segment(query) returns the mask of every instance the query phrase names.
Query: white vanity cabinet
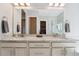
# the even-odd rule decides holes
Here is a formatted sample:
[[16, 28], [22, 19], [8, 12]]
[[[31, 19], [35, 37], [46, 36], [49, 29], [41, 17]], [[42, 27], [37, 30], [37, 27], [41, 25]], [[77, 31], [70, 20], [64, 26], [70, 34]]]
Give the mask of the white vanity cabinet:
[[3, 56], [75, 56], [76, 55], [75, 52], [76, 43], [74, 42], [68, 41], [70, 42], [56, 41], [1, 41], [0, 44], [0, 55]]
[[49, 46], [50, 48], [50, 43], [42, 42], [32, 42], [34, 43], [29, 43], [30, 51], [30, 56], [50, 56], [50, 51]]

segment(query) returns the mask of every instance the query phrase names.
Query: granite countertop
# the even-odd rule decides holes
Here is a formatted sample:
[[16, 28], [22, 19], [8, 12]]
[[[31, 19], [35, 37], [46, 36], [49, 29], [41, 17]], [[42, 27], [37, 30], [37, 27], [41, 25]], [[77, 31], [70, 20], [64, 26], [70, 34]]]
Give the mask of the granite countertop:
[[44, 37], [34, 37], [28, 36], [26, 37], [12, 37], [4, 38], [0, 39], [0, 41], [43, 41], [56, 42], [76, 42], [77, 40], [68, 39], [56, 37], [48, 37], [50, 36]]

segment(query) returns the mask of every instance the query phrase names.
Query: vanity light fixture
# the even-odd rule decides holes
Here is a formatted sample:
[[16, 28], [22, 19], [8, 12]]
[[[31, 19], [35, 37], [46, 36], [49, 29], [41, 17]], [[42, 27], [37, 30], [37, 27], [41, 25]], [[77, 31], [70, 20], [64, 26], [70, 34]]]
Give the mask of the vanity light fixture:
[[52, 7], [64, 7], [64, 3], [49, 3], [49, 6]]
[[30, 6], [30, 3], [14, 3], [15, 8], [16, 6], [21, 7], [21, 6], [25, 7]]

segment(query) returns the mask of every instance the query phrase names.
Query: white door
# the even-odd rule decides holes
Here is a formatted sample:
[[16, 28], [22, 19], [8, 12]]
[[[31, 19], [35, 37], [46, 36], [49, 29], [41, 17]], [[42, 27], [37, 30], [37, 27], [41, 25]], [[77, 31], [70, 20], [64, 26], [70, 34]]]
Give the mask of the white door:
[[52, 48], [52, 56], [64, 56], [64, 48]]

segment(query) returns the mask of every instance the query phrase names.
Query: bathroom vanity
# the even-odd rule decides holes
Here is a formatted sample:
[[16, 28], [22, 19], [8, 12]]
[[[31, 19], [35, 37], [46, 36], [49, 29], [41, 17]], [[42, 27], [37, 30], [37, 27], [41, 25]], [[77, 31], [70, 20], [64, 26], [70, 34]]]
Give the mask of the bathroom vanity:
[[76, 55], [75, 51], [76, 45], [76, 41], [64, 39], [63, 38], [51, 37], [44, 37], [40, 38], [36, 37], [32, 37], [28, 36], [30, 37], [22, 37], [24, 38], [20, 37], [15, 37], [7, 39], [0, 40], [0, 55], [3, 56], [75, 56]]

